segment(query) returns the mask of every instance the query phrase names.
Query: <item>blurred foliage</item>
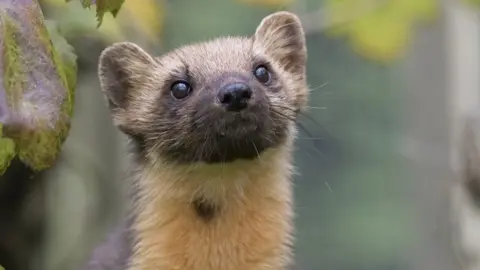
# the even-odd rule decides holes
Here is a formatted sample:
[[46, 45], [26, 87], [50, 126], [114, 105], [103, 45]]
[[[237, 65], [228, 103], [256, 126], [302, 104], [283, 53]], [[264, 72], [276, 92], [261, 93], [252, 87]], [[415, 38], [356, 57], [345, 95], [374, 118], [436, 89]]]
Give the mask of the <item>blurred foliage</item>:
[[[157, 42], [160, 36], [163, 25], [164, 15], [164, 1], [154, 0], [143, 0], [125, 1], [120, 10], [113, 12], [105, 13], [105, 11], [101, 11], [101, 24], [96, 23], [95, 18], [99, 16], [99, 11], [92, 8], [87, 8], [79, 1], [70, 0], [67, 4], [64, 0], [41, 0], [45, 11], [48, 16], [55, 19], [58, 23], [60, 28], [67, 38], [79, 36], [87, 36], [102, 40], [106, 43], [110, 43], [130, 39], [134, 39], [143, 45]], [[121, 1], [105, 1], [108, 2], [123, 2]]]
[[387, 62], [400, 57], [403, 53], [413, 33], [413, 26], [418, 22], [433, 19], [438, 11], [438, 0], [365, 0], [361, 1], [355, 0], [326, 0], [325, 7], [330, 20], [334, 22], [339, 21], [342, 23], [331, 28], [327, 32], [333, 35], [344, 35], [348, 37], [354, 49], [360, 54], [372, 59], [382, 62]]
[[285, 8], [292, 4], [295, 0], [235, 0], [243, 3], [248, 4], [256, 6], [262, 5], [262, 6], [278, 8], [278, 7], [282, 7]]
[[47, 30], [42, 13], [36, 0], [24, 0], [21, 5], [12, 0], [2, 1], [0, 13], [1, 38], [2, 42], [0, 49], [1, 60], [0, 65], [0, 121], [2, 125], [2, 136], [10, 139], [1, 141], [4, 146], [0, 159], [0, 170], [4, 171], [14, 156], [11, 150], [13, 141], [15, 150], [21, 161], [37, 172], [52, 165], [59, 153], [60, 148], [68, 133], [73, 104], [73, 93], [77, 75], [76, 64], [76, 58], [71, 48], [56, 31], [52, 23]]
[[471, 5], [475, 7], [479, 7], [480, 5], [480, 0], [461, 0], [468, 5]]
[[[325, 9], [326, 20], [333, 22], [333, 27], [325, 29], [327, 33], [337, 36], [346, 36], [350, 41], [355, 51], [368, 58], [382, 62], [389, 62], [399, 58], [404, 52], [412, 35], [413, 26], [419, 22], [433, 19], [437, 13], [438, 0], [324, 0], [322, 1], [307, 1], [308, 6], [319, 2], [323, 3], [317, 8]], [[133, 1], [115, 0], [92, 1], [86, 0], [67, 0], [70, 4], [65, 5], [65, 0], [44, 0], [41, 2], [50, 5], [48, 9], [60, 23], [62, 31], [68, 34], [82, 32], [91, 35], [97, 34], [108, 43], [129, 39], [141, 40], [136, 42], [151, 44], [158, 42], [163, 32], [170, 30], [164, 24], [167, 7], [164, 0], [137, 0]], [[195, 25], [204, 21], [218, 23], [219, 14], [210, 18], [204, 18], [200, 21], [186, 20], [191, 12], [201, 13], [203, 9], [213, 9], [207, 0], [197, 9], [192, 7], [198, 6], [195, 1], [181, 2], [182, 8], [174, 8], [175, 2], [169, 3], [169, 17], [178, 23]], [[273, 11], [287, 8], [300, 0], [231, 0], [224, 3], [214, 1], [215, 8], [220, 10], [231, 1], [258, 8], [263, 7]], [[89, 7], [96, 2], [96, 10], [83, 7]], [[178, 15], [178, 20], [172, 17], [178, 12], [183, 13]], [[208, 33], [208, 28], [196, 33]], [[93, 21], [96, 16], [98, 20], [98, 25]]]
[[[125, 0], [76, 0], [81, 2], [82, 6], [85, 8], [89, 8], [93, 5], [95, 5], [96, 9], [96, 15], [98, 22], [99, 27], [102, 23], [105, 13], [110, 13], [115, 17], [119, 11], [123, 4]], [[73, 0], [65, 0], [69, 2]]]
[[168, 9], [166, 13], [164, 29], [162, 33], [161, 40], [164, 50], [169, 50], [188, 43], [203, 41], [222, 35], [243, 35], [248, 36], [253, 34], [253, 32], [262, 18], [272, 12], [281, 8], [279, 7], [263, 5], [246, 4], [237, 0], [226, 0], [222, 1], [216, 0], [204, 0], [200, 1], [188, 0], [176, 0], [168, 3]]
[[[305, 127], [311, 134], [303, 132], [299, 135], [296, 159], [302, 176], [296, 184], [298, 241], [296, 251], [300, 269], [349, 269], [362, 270], [409, 269], [400, 267], [408, 260], [405, 254], [413, 236], [411, 206], [404, 200], [406, 181], [402, 178], [399, 158], [395, 151], [402, 127], [401, 110], [402, 106], [401, 75], [395, 65], [381, 66], [353, 52], [350, 45], [339, 39], [333, 39], [328, 35], [319, 32], [307, 35], [309, 52], [308, 71], [309, 83], [312, 87], [310, 103], [314, 107], [307, 113], [320, 124], [309, 122]], [[319, 148], [311, 138], [316, 138], [324, 145]], [[334, 139], [329, 139], [322, 130], [327, 130]], [[332, 153], [332, 147], [336, 145], [337, 149]], [[319, 153], [310, 150], [316, 147]]]

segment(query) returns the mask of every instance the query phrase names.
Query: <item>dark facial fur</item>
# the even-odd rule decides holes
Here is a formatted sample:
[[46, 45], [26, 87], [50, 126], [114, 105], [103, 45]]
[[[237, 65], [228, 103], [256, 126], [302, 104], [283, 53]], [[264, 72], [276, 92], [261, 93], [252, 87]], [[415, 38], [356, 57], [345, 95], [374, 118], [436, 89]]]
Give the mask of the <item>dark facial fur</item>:
[[[306, 53], [304, 33], [297, 16], [286, 12], [278, 12], [265, 18], [261, 23], [252, 37], [228, 37], [182, 47], [157, 58], [152, 57], [133, 43], [117, 43], [106, 49], [101, 55], [99, 67], [99, 77], [116, 125], [138, 144], [142, 156], [154, 159], [159, 157], [175, 162], [204, 162], [211, 163], [256, 158], [265, 150], [282, 144], [290, 135], [296, 117], [306, 104], [307, 88], [305, 78]], [[179, 89], [189, 91], [172, 91], [176, 82], [186, 83]], [[257, 67], [265, 67], [269, 73], [262, 72], [255, 74]]]

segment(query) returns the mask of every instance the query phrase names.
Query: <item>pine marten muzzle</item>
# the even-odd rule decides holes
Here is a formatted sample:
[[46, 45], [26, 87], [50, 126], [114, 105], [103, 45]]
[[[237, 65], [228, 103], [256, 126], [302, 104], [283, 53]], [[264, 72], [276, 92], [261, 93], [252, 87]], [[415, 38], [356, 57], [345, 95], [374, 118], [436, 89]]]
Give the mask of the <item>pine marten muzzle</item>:
[[164, 129], [156, 131], [156, 134], [164, 133], [164, 137], [156, 139], [161, 140], [167, 138], [178, 141], [173, 144], [161, 147], [159, 154], [172, 161], [187, 163], [197, 162], [216, 163], [230, 162], [239, 159], [250, 159], [258, 157], [264, 150], [277, 145], [285, 138], [289, 120], [275, 113], [275, 108], [269, 100], [266, 91], [271, 91], [271, 72], [263, 66], [244, 67], [238, 71], [225, 73], [217, 70], [198, 72], [190, 65], [191, 71], [185, 71], [189, 76], [182, 77], [181, 81], [175, 81], [171, 87], [171, 95], [161, 96], [159, 102], [165, 107], [165, 112], [160, 113], [159, 120], [177, 123], [185, 119], [179, 128]]
[[293, 171], [291, 153], [296, 132], [295, 124], [297, 115], [304, 109], [307, 100], [305, 36], [299, 18], [288, 12], [278, 12], [265, 17], [251, 37], [223, 37], [178, 48], [159, 57], [153, 57], [135, 44], [127, 42], [117, 43], [105, 49], [100, 58], [99, 78], [116, 126], [129, 137], [133, 145], [132, 183], [135, 191], [131, 213], [133, 220], [128, 230], [133, 240], [131, 257], [125, 267], [104, 269], [120, 269], [244, 270], [283, 270], [291, 263], [292, 219], [292, 194], [290, 180]]

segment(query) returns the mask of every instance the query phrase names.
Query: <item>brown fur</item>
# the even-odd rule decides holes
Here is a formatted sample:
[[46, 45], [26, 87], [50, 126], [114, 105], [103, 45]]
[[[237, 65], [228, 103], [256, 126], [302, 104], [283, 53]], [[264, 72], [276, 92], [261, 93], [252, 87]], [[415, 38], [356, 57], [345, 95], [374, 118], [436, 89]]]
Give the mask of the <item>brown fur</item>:
[[[283, 269], [291, 260], [290, 250], [292, 227], [292, 196], [290, 186], [291, 169], [289, 147], [282, 147], [265, 153], [261, 157], [262, 161], [237, 161], [232, 164], [200, 166], [194, 168], [187, 166], [173, 166], [166, 164], [159, 165], [159, 169], [145, 170], [140, 183], [142, 192], [137, 207], [139, 215], [135, 227], [139, 240], [135, 248], [131, 269], [220, 269], [229, 270], [250, 269], [254, 270]], [[198, 217], [191, 203], [196, 196], [200, 196], [206, 200], [220, 205], [219, 214], [212, 220], [206, 221]]]
[[[251, 38], [239, 37], [221, 38], [180, 48], [158, 58], [153, 58], [133, 43], [118, 43], [106, 49], [100, 59], [99, 76], [116, 125], [137, 144], [136, 185], [138, 192], [133, 210], [135, 218], [133, 229], [136, 238], [129, 270], [168, 269], [197, 270], [284, 270], [291, 262], [292, 227], [291, 152], [296, 132], [295, 119], [307, 102], [307, 90], [305, 74], [306, 49], [304, 33], [297, 17], [289, 12], [278, 12], [265, 18]], [[220, 86], [240, 79], [255, 89], [249, 109], [235, 114], [224, 112], [214, 98]], [[184, 79], [192, 82], [193, 91], [187, 99], [175, 100], [169, 95], [169, 86], [177, 79]], [[257, 64], [267, 65], [272, 75], [271, 83], [261, 84], [250, 74]]]

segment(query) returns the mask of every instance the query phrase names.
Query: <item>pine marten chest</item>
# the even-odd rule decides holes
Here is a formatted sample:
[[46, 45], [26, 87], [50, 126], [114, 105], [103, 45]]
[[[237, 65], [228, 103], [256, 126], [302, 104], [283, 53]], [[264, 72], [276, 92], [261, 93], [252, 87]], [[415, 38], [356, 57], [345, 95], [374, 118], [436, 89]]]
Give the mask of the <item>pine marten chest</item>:
[[225, 199], [220, 202], [213, 203], [207, 199], [195, 199], [191, 201], [175, 198], [143, 198], [153, 203], [153, 207], [139, 214], [134, 228], [138, 238], [138, 244], [133, 254], [131, 270], [154, 269], [212, 270], [220, 269], [229, 270], [277, 270], [284, 269], [285, 263], [290, 260], [290, 250], [292, 230], [291, 218], [292, 214], [290, 195], [287, 188], [280, 188], [288, 184], [286, 179], [277, 179], [279, 187], [271, 187], [250, 183], [238, 190], [236, 194], [227, 194]]

